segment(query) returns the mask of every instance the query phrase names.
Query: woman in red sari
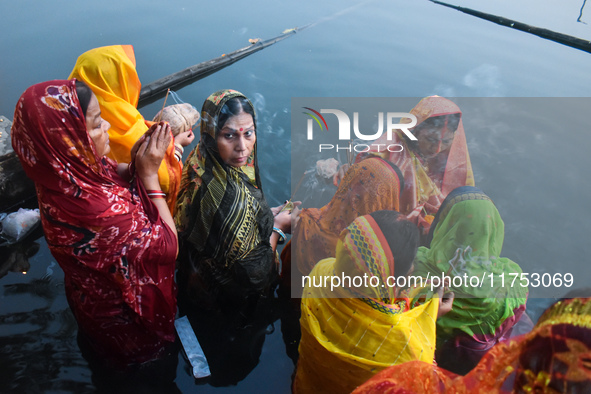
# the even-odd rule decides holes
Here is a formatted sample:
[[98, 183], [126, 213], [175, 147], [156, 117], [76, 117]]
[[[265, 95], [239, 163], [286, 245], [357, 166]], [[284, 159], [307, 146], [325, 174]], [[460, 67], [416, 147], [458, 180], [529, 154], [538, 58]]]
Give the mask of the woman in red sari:
[[94, 351], [112, 364], [127, 366], [157, 359], [175, 339], [173, 322], [176, 312], [176, 290], [174, 280], [175, 259], [178, 252], [176, 230], [159, 184], [157, 172], [171, 138], [168, 125], [156, 124], [134, 145], [131, 163], [118, 165], [104, 155], [109, 153], [108, 123], [102, 119], [97, 99], [85, 84], [72, 80], [57, 80], [37, 84], [26, 90], [17, 103], [12, 131], [12, 144], [28, 176], [35, 182], [43, 228], [50, 251], [64, 271], [66, 296], [79, 326], [80, 334], [87, 339]]

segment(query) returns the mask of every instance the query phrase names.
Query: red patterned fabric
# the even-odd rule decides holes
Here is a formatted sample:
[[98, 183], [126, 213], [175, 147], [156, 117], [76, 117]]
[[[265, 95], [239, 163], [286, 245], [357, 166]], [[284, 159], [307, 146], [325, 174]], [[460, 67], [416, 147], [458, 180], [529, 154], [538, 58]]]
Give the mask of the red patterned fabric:
[[146, 361], [157, 356], [166, 344], [174, 340], [174, 319], [176, 312], [176, 288], [174, 282], [174, 274], [177, 240], [171, 229], [163, 222], [140, 182], [127, 183], [116, 174], [116, 162], [104, 157], [97, 160], [93, 141], [89, 137], [73, 80], [44, 82], [33, 86], [26, 90], [17, 103], [12, 130], [12, 143], [28, 176], [35, 182], [44, 232], [51, 252], [64, 271], [67, 298], [81, 329], [91, 340], [99, 353], [127, 364]]

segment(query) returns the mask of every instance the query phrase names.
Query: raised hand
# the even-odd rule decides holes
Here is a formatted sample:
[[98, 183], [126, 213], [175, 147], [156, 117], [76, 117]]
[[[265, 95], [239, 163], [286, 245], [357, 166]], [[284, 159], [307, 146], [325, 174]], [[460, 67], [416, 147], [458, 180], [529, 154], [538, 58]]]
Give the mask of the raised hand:
[[170, 126], [165, 122], [161, 122], [153, 125], [137, 143], [138, 147], [135, 156], [132, 150], [132, 157], [134, 157], [137, 172], [138, 176], [142, 181], [147, 189], [159, 188], [158, 177], [158, 170], [172, 139]]
[[154, 131], [158, 125], [158, 123], [156, 123], [151, 127], [135, 142], [131, 150], [131, 161], [133, 162], [135, 161], [135, 157], [140, 146], [145, 140], [147, 137], [151, 136]]
[[192, 130], [188, 130], [188, 131], [180, 133], [179, 134], [175, 136], [175, 143], [177, 143], [184, 147], [190, 145], [193, 140], [194, 140], [195, 136]]
[[343, 165], [339, 167], [338, 171], [333, 175], [333, 182], [334, 186], [338, 186], [340, 182], [344, 177], [350, 166], [349, 164], [343, 164]]

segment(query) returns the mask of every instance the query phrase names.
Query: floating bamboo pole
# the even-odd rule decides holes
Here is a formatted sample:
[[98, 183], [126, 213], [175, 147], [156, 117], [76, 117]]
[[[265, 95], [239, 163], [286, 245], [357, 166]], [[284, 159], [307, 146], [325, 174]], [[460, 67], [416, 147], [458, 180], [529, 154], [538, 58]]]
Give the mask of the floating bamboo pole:
[[506, 18], [499, 16], [482, 12], [468, 8], [453, 5], [443, 2], [435, 0], [428, 0], [434, 3], [457, 10], [470, 15], [493, 22], [497, 24], [536, 35], [542, 38], [546, 39], [580, 50], [591, 53], [591, 41], [556, 32], [546, 29], [533, 26]]
[[255, 42], [248, 46], [218, 57], [192, 66], [154, 81], [143, 86], [140, 92], [140, 96], [138, 104], [138, 108], [154, 102], [164, 95], [167, 89], [177, 90], [194, 82], [210, 75], [250, 55], [287, 38], [304, 29], [310, 26], [310, 24], [300, 28], [287, 29], [281, 34], [268, 40]]

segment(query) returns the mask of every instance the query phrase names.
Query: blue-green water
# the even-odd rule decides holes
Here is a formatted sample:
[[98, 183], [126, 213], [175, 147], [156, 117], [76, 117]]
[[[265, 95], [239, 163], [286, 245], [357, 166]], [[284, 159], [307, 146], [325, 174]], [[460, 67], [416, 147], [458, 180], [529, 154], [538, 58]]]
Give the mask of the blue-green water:
[[[267, 198], [273, 206], [290, 196], [290, 106], [292, 97], [420, 97], [433, 94], [455, 97], [589, 97], [591, 91], [590, 54], [481, 20], [424, 0], [293, 2], [262, 1], [205, 3], [182, 0], [165, 2], [109, 1], [86, 3], [63, 0], [50, 2], [32, 1], [4, 3], [0, 41], [0, 113], [11, 118], [17, 98], [28, 86], [41, 81], [67, 77], [78, 55], [92, 47], [116, 44], [134, 44], [140, 79], [146, 83], [181, 69], [248, 45], [248, 38], [270, 38], [289, 28], [315, 23], [312, 27], [179, 91], [182, 99], [199, 107], [209, 94], [224, 87], [242, 91], [255, 102], [259, 116], [260, 166]], [[584, 203], [591, 192], [586, 171], [591, 164], [587, 151], [591, 145], [585, 122], [566, 130], [559, 126], [541, 128], [538, 135], [525, 134], [510, 125], [491, 134], [470, 133], [468, 118], [465, 127], [477, 184], [492, 195], [506, 223], [505, 255], [523, 265], [549, 272], [565, 262], [579, 267], [576, 280], [582, 288], [591, 277], [589, 268], [589, 211]], [[76, 344], [76, 331], [60, 284], [64, 276], [41, 238], [26, 275], [10, 272], [0, 280], [0, 392], [92, 392], [91, 373]], [[257, 367], [235, 386], [196, 385], [180, 358], [175, 385], [183, 392], [289, 392], [293, 363], [286, 353], [281, 333], [281, 321], [275, 320], [275, 330], [266, 336]], [[591, 9], [583, 9], [582, 22], [577, 22], [583, 1], [465, 1], [461, 5], [591, 40]], [[529, 300], [528, 312], [536, 319], [550, 300]], [[150, 119], [162, 105], [161, 100], [141, 110]], [[587, 113], [586, 102], [574, 101], [576, 111]], [[1, 265], [10, 259], [3, 251]], [[52, 282], [39, 280], [48, 273]]]

